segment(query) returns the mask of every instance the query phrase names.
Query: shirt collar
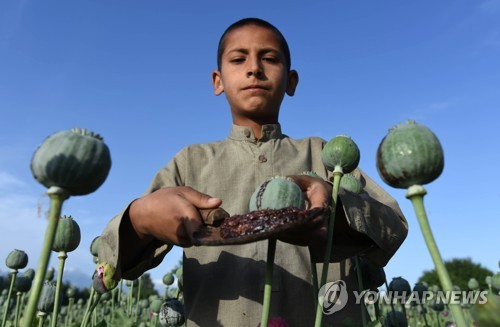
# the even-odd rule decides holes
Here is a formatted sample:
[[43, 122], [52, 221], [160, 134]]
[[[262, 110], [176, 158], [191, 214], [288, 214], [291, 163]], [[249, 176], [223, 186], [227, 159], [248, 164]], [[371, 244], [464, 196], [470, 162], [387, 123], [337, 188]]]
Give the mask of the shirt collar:
[[267, 141], [271, 139], [276, 139], [284, 137], [281, 131], [280, 123], [276, 124], [267, 124], [262, 126], [261, 138], [258, 140], [256, 139], [252, 128], [248, 126], [241, 126], [233, 124], [231, 128], [229, 137], [230, 139], [242, 141], [242, 140], [251, 141], [259, 141], [263, 142]]

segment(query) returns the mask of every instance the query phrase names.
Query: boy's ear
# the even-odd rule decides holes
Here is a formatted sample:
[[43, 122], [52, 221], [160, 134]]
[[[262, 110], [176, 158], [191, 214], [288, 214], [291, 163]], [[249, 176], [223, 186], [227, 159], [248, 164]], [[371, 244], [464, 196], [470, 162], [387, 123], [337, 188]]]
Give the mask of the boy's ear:
[[224, 92], [224, 89], [223, 84], [221, 78], [221, 74], [219, 70], [214, 70], [212, 74], [212, 82], [214, 90], [214, 94], [218, 96]]
[[294, 95], [296, 87], [297, 87], [299, 81], [299, 77], [297, 71], [293, 70], [291, 70], [288, 74], [288, 78], [286, 91], [287, 95], [292, 96]]

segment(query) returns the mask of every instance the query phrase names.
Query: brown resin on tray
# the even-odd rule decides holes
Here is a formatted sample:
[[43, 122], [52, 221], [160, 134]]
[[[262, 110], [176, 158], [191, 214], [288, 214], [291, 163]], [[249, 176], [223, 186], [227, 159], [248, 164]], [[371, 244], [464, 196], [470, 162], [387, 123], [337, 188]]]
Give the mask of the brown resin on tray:
[[225, 239], [273, 231], [280, 228], [281, 226], [307, 219], [308, 216], [307, 211], [292, 207], [280, 209], [266, 209], [254, 211], [241, 215], [234, 215], [224, 220], [220, 227], [220, 236]]

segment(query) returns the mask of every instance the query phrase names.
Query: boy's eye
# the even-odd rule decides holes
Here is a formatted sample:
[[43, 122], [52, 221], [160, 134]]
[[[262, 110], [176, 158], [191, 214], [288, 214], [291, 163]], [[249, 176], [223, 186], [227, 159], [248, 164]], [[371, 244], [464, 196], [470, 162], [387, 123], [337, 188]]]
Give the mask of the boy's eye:
[[274, 63], [277, 63], [278, 61], [279, 60], [275, 57], [263, 57], [263, 61]]
[[238, 57], [230, 59], [230, 62], [233, 63], [240, 63], [245, 61], [245, 58], [241, 57]]

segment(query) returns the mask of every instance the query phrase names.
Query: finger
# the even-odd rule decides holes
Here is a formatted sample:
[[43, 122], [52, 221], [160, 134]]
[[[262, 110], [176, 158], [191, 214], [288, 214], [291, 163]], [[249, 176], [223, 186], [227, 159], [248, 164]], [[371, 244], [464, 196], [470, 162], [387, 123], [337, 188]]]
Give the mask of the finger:
[[328, 206], [330, 201], [331, 193], [331, 185], [327, 183], [327, 182], [320, 178], [304, 175], [293, 175], [289, 176], [305, 193], [309, 204], [309, 208], [324, 207]]
[[177, 195], [182, 197], [185, 199], [197, 208], [202, 209], [208, 209], [215, 208], [221, 205], [222, 201], [218, 198], [214, 198], [206, 194], [199, 192], [194, 189], [190, 187], [183, 187], [178, 191]]

